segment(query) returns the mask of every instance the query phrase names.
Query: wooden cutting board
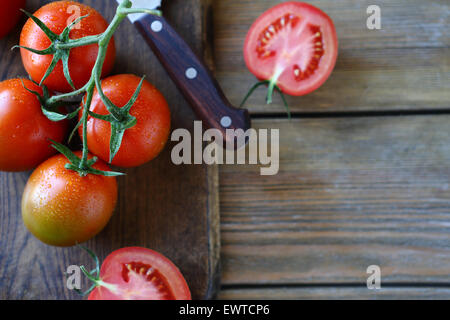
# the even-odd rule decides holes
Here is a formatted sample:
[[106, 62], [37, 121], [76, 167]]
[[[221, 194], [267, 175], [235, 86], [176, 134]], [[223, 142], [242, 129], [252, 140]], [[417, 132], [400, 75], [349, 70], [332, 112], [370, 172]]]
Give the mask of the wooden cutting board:
[[[154, 161], [140, 168], [126, 170], [127, 176], [119, 179], [119, 200], [116, 212], [104, 231], [86, 244], [103, 259], [114, 250], [128, 246], [143, 246], [161, 252], [178, 265], [190, 286], [194, 299], [209, 298], [214, 296], [218, 287], [219, 245], [218, 167], [200, 165], [176, 166], [171, 163], [170, 152], [175, 143], [169, 143], [164, 152]], [[0, 299], [79, 299], [77, 294], [66, 289], [65, 271], [69, 265], [93, 266], [91, 259], [79, 248], [56, 248], [45, 245], [33, 237], [23, 225], [20, 205], [22, 193], [30, 173], [0, 173]], [[172, 113], [173, 128], [187, 128], [192, 130], [195, 117], [190, 108], [178, 91], [134, 27], [126, 20], [115, 35], [118, 53], [114, 74], [129, 73], [144, 75], [167, 97]], [[171, 0], [164, 9], [164, 14], [199, 55], [206, 52], [205, 42], [206, 17], [209, 10], [209, 1], [197, 0]], [[10, 48], [17, 43], [24, 20], [8, 38], [0, 40], [0, 80], [26, 75], [17, 51], [11, 52]], [[79, 1], [95, 8], [110, 21], [116, 9], [116, 2], [109, 0], [86, 0]], [[42, 5], [52, 1], [28, 0], [27, 11], [34, 12]]]

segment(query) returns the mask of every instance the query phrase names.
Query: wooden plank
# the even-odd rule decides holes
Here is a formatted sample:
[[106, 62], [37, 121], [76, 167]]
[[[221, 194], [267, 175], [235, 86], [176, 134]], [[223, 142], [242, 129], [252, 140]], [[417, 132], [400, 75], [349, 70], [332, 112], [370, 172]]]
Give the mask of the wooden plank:
[[392, 288], [382, 288], [379, 290], [371, 290], [361, 287], [299, 287], [295, 288], [289, 287], [271, 287], [269, 288], [243, 289], [239, 288], [225, 289], [220, 292], [219, 299], [232, 300], [247, 300], [251, 299], [260, 300], [270, 299], [281, 300], [336, 300], [340, 299], [349, 300], [397, 300], [401, 299], [406, 300], [433, 300], [450, 299], [450, 289], [446, 288], [432, 287], [428, 288], [418, 287]]
[[[289, 98], [288, 102], [294, 112], [341, 112], [448, 109], [450, 98], [450, 30], [448, 26], [450, 7], [448, 1], [409, 1], [407, 5], [402, 0], [388, 1], [377, 1], [382, 11], [382, 30], [368, 30], [366, 26], [366, 8], [374, 2], [350, 0], [338, 1], [326, 0], [324, 1], [308, 1], [326, 11], [335, 21], [340, 43], [340, 51], [336, 68], [329, 80], [319, 90], [306, 96]], [[247, 31], [257, 16], [278, 2], [266, 0], [254, 1], [231, 1], [215, 1], [215, 55], [218, 78], [226, 94], [232, 103], [238, 106], [250, 88], [255, 82], [255, 78], [247, 69], [243, 59], [242, 48]], [[265, 90], [261, 87], [246, 104], [251, 112], [257, 114], [285, 112], [280, 98], [276, 97], [274, 103], [269, 106], [264, 104]]]
[[[384, 111], [450, 109], [450, 48], [396, 49], [380, 49], [341, 51], [335, 71], [327, 82], [315, 92], [302, 97], [287, 97], [288, 104], [294, 113], [307, 113]], [[247, 71], [243, 61], [237, 60], [235, 64], [230, 63], [232, 58], [216, 55], [217, 59], [218, 78], [225, 92], [233, 104], [239, 105], [248, 91], [255, 82], [254, 76]], [[264, 104], [266, 89], [261, 86], [248, 101], [246, 106], [252, 114], [277, 113], [285, 113], [285, 109], [279, 96], [275, 94], [274, 103], [270, 105]]]
[[[339, 37], [341, 49], [360, 49], [420, 47], [450, 47], [450, 31], [447, 27], [450, 16], [450, 6], [447, 0], [431, 0], [426, 2], [419, 0], [410, 0], [406, 3], [402, 0], [380, 0], [375, 2], [368, 0], [311, 0], [307, 2], [320, 8], [332, 18], [336, 26]], [[216, 42], [219, 47], [234, 48], [238, 47], [242, 44], [247, 32], [252, 24], [260, 14], [277, 4], [284, 1], [278, 0], [227, 0], [227, 1], [214, 1], [215, 18], [215, 28]], [[366, 23], [368, 15], [365, 10], [370, 6], [376, 4], [381, 8], [382, 31], [369, 30]], [[227, 46], [220, 44], [226, 42]]]
[[224, 285], [339, 283], [366, 284], [366, 268], [373, 264], [381, 266], [383, 283], [450, 283], [450, 190], [449, 186], [450, 168], [450, 131], [448, 126], [450, 115], [428, 116], [304, 119], [286, 120], [260, 120], [253, 122], [256, 128], [280, 128], [280, 173], [275, 176], [260, 176], [259, 167], [247, 165], [221, 166], [221, 200], [224, 273], [223, 280]]
[[[173, 146], [171, 142], [158, 159], [143, 167], [127, 170], [127, 176], [118, 180], [120, 187], [118, 208], [105, 230], [94, 239], [88, 242], [88, 246], [103, 259], [114, 250], [127, 246], [143, 246], [162, 252], [177, 264], [188, 281], [194, 298], [209, 298], [213, 296], [217, 285], [219, 249], [218, 174], [217, 167], [205, 166], [174, 166], [170, 158], [170, 151]], [[29, 173], [16, 174], [0, 173], [0, 299], [74, 299], [79, 297], [66, 289], [64, 272], [69, 265], [92, 265], [90, 258], [79, 248], [64, 249], [45, 246], [28, 233], [21, 220], [20, 199]], [[173, 115], [173, 128], [185, 128], [192, 129], [194, 116], [191, 110], [134, 27], [126, 20], [115, 35], [118, 52], [114, 73], [132, 73], [140, 75], [146, 74], [148, 80], [155, 84], [167, 98]], [[200, 0], [172, 0], [164, 11], [168, 18], [200, 55], [203, 51], [203, 25], [208, 2]], [[25, 74], [18, 53], [10, 53], [9, 48], [19, 40], [17, 34], [0, 42], [0, 74], [3, 79]], [[92, 5], [110, 21], [116, 9], [115, 2], [105, 0], [99, 1], [87, 0], [82, 2]], [[27, 8], [32, 13], [41, 5], [50, 1], [29, 0]]]

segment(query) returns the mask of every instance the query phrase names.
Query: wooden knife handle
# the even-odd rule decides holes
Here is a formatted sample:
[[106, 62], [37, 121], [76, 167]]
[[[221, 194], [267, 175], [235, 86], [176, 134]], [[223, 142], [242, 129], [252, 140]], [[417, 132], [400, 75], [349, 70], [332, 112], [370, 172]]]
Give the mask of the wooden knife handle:
[[245, 131], [251, 127], [251, 121], [247, 110], [234, 108], [229, 102], [225, 96], [215, 78], [202, 60], [196, 56], [188, 45], [170, 25], [164, 18], [152, 15], [147, 15], [134, 23], [167, 71], [170, 76], [190, 104], [197, 115], [203, 122], [207, 128], [215, 128], [222, 132], [225, 142], [227, 141], [226, 129], [241, 129]]

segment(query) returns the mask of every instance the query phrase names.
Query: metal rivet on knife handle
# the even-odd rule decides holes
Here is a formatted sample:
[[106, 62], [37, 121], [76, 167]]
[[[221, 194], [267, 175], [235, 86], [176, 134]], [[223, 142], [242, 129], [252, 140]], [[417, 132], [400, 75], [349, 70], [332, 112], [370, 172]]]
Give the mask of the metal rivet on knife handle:
[[163, 28], [163, 24], [159, 21], [154, 21], [151, 25], [151, 27], [152, 31], [156, 32], [160, 32]]
[[232, 123], [232, 119], [228, 116], [224, 116], [221, 120], [221, 122], [220, 122], [222, 126], [222, 127], [227, 128], [229, 128], [230, 127]]
[[[241, 147], [236, 142], [237, 136], [225, 134], [228, 129], [241, 130], [245, 132], [251, 128], [251, 120], [247, 110], [235, 108], [228, 100], [211, 72], [202, 59], [198, 57], [164, 17], [155, 17], [151, 15], [144, 15], [136, 20], [132, 20], [165, 68], [172, 79], [176, 84], [206, 128], [219, 130], [223, 135], [224, 143], [234, 142], [235, 149]], [[160, 4], [161, 0], [135, 0], [136, 3], [155, 8]]]
[[185, 73], [187, 78], [193, 80], [191, 79], [195, 79], [197, 77], [198, 73], [196, 69], [191, 67], [192, 68], [188, 68]]

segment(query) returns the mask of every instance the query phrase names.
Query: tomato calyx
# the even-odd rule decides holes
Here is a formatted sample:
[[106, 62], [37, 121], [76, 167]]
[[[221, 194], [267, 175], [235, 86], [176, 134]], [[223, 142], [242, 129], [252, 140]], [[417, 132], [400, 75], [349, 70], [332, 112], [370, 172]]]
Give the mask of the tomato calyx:
[[[267, 85], [266, 104], [272, 104], [274, 91], [277, 91], [280, 95], [287, 112], [289, 120], [291, 118], [291, 114], [290, 109], [284, 94], [282, 90], [278, 85], [278, 80], [285, 70], [281, 68], [276, 69], [274, 75], [268, 80], [263, 80], [256, 83], [249, 91], [239, 107], [243, 107], [247, 101], [257, 88], [263, 85]], [[263, 57], [269, 57], [273, 55], [273, 52], [267, 50], [262, 53], [258, 54]]]
[[121, 108], [115, 106], [102, 90], [98, 90], [100, 96], [107, 109], [111, 113], [108, 115], [102, 115], [89, 111], [88, 112], [91, 117], [109, 122], [110, 122], [111, 126], [110, 149], [110, 155], [109, 162], [111, 163], [119, 151], [125, 131], [136, 125], [137, 121], [136, 117], [132, 116], [129, 112], [136, 101], [142, 88], [143, 83], [145, 79], [145, 76], [143, 76], [133, 95], [126, 105]]
[[97, 287], [104, 287], [113, 292], [117, 292], [118, 290], [117, 286], [105, 282], [101, 280], [100, 275], [100, 263], [97, 255], [90, 250], [86, 247], [80, 245], [80, 247], [88, 253], [92, 257], [95, 262], [96, 267], [92, 271], [88, 271], [85, 266], [80, 266], [80, 269], [87, 278], [93, 283], [87, 291], [83, 292], [79, 289], [74, 289], [80, 296], [84, 297], [88, 295]]
[[52, 147], [65, 156], [70, 162], [64, 166], [68, 170], [76, 171], [81, 177], [85, 177], [89, 174], [100, 175], [108, 177], [113, 177], [125, 175], [123, 173], [110, 171], [104, 171], [98, 170], [93, 168], [93, 166], [98, 160], [97, 156], [87, 160], [87, 156], [83, 155], [81, 159], [73, 153], [69, 148], [61, 144], [51, 140], [52, 142]]
[[40, 50], [18, 45], [13, 47], [13, 49], [20, 48], [27, 50], [39, 55], [53, 55], [53, 58], [49, 66], [39, 84], [40, 87], [54, 70], [59, 61], [62, 61], [64, 76], [71, 87], [75, 90], [75, 86], [71, 78], [69, 68], [69, 64], [70, 50], [74, 48], [99, 42], [99, 36], [91, 36], [73, 40], [68, 37], [72, 28], [85, 18], [89, 16], [81, 16], [75, 20], [64, 29], [62, 33], [58, 35], [51, 30], [38, 18], [32, 14], [22, 9], [20, 10], [24, 13], [36, 23], [49, 39], [53, 43], [46, 49]]
[[[36, 96], [38, 100], [41, 105], [41, 110], [44, 115], [51, 121], [56, 122], [65, 120], [69, 120], [75, 118], [81, 109], [81, 107], [70, 113], [62, 114], [57, 110], [64, 104], [60, 102], [55, 103], [51, 105], [47, 102], [50, 98], [50, 94], [47, 87], [45, 85], [41, 85], [42, 90], [43, 94], [42, 95], [38, 92], [30, 89], [25, 86], [23, 79], [20, 79], [24, 89]], [[30, 79], [34, 84], [39, 85], [37, 83]]]
[[274, 91], [277, 91], [280, 95], [287, 112], [289, 120], [290, 118], [291, 120], [291, 114], [290, 109], [285, 96], [281, 89], [280, 88], [277, 84], [277, 77], [275, 78], [270, 79], [272, 80], [263, 80], [259, 82], [256, 83], [249, 91], [245, 97], [240, 105], [241, 109], [244, 106], [248, 99], [249, 99], [256, 89], [263, 85], [267, 85], [268, 87], [266, 99], [266, 104], [271, 104], [272, 102], [273, 95]]

